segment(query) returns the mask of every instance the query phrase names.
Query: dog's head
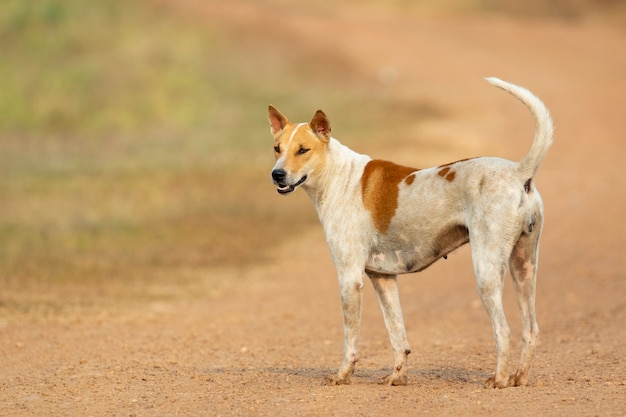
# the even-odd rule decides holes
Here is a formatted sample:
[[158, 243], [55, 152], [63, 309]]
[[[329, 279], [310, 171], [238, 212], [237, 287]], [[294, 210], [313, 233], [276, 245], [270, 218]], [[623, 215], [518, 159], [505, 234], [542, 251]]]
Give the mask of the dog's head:
[[310, 123], [293, 124], [274, 107], [269, 105], [269, 120], [274, 140], [274, 151], [276, 162], [271, 172], [272, 182], [278, 186], [277, 191], [281, 194], [288, 194], [307, 181], [311, 182], [313, 176], [323, 168], [327, 146], [331, 137], [331, 126], [326, 116], [320, 109], [316, 112]]

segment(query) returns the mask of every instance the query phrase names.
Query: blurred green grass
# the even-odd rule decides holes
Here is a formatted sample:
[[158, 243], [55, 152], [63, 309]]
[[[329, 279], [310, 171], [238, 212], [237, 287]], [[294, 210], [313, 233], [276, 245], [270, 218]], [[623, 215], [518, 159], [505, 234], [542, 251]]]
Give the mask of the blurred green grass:
[[223, 266], [240, 266], [266, 259], [267, 248], [317, 222], [314, 212], [304, 197], [292, 198], [289, 204], [275, 194], [268, 172], [273, 163], [266, 110], [269, 101], [287, 107], [294, 115], [311, 113], [319, 106], [358, 110], [342, 112], [342, 130], [355, 135], [370, 130], [377, 120], [363, 98], [371, 93], [357, 83], [340, 56], [315, 65], [307, 56], [288, 53], [289, 44], [277, 49], [256, 39], [254, 35], [237, 34], [224, 22], [203, 21], [150, 2], [58, 0], [6, 0], [0, 3], [0, 294], [0, 310], [13, 311], [39, 309], [54, 311], [64, 306], [106, 303], [114, 298], [131, 301], [167, 297], [167, 291], [150, 292], [151, 287], [169, 285], [195, 292], [199, 283], [210, 288], [216, 276], [206, 271]]
[[[219, 285], [221, 268], [239, 267], [266, 260], [270, 247], [318, 223], [314, 211], [302, 192], [287, 199], [277, 196], [268, 176], [273, 162], [266, 110], [269, 102], [286, 111], [294, 121], [302, 121], [320, 107], [341, 117], [333, 127], [347, 144], [356, 137], [362, 150], [391, 126], [399, 128], [420, 116], [441, 117], [442, 111], [430, 103], [401, 102], [385, 94], [333, 49], [277, 35], [268, 22], [249, 29], [238, 23], [195, 15], [174, 2], [109, 0], [90, 2], [79, 0], [0, 1], [0, 314], [35, 312], [40, 316], [68, 309], [178, 297], [203, 296]], [[520, 2], [451, 1], [433, 7], [433, 3], [383, 2], [372, 0], [370, 6], [492, 12], [511, 12]], [[532, 1], [547, 16], [554, 9]], [[307, 7], [332, 7], [336, 3], [323, 2]], [[592, 0], [581, 0], [579, 10], [584, 10]], [[579, 13], [563, 9], [561, 16]]]

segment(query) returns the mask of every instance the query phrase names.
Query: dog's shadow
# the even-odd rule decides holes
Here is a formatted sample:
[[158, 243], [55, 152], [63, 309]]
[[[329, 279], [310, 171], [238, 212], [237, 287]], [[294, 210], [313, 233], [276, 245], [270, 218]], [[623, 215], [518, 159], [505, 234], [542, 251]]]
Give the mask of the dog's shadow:
[[[452, 384], [460, 384], [465, 385], [470, 384], [482, 386], [484, 382], [490, 375], [480, 370], [454, 367], [444, 367], [442, 368], [417, 368], [408, 370], [409, 385], [418, 384], [425, 384], [429, 382], [444, 382]], [[354, 378], [359, 378], [370, 379], [374, 381], [378, 381], [391, 373], [391, 368], [383, 368], [379, 369], [360, 369], [355, 372]]]
[[[480, 370], [453, 367], [438, 368], [410, 369], [408, 373], [410, 385], [427, 383], [429, 381], [437, 381], [455, 384], [457, 383], [465, 385], [469, 384], [482, 386], [484, 382], [490, 375]], [[264, 374], [275, 375], [279, 375], [288, 377], [305, 378], [322, 381], [326, 376], [333, 375], [337, 370], [333, 368], [277, 367], [264, 367], [262, 368], [215, 368], [206, 370], [208, 374], [234, 374], [251, 377]], [[352, 378], [352, 384], [375, 384], [391, 372], [391, 368], [381, 368], [377, 369], [367, 368], [361, 368], [356, 370]]]
[[461, 383], [465, 384], [469, 383], [483, 386], [485, 380], [492, 375], [480, 370], [454, 367], [445, 367], [443, 368], [419, 369], [409, 370], [409, 375], [412, 375], [416, 378], [435, 381], [443, 381], [453, 383]]

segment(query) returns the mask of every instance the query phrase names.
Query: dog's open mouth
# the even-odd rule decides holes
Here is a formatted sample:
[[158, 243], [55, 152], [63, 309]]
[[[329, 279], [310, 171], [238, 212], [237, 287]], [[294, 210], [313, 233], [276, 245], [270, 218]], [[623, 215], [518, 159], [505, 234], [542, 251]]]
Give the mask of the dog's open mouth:
[[306, 174], [296, 183], [292, 185], [284, 185], [278, 184], [277, 191], [278, 193], [283, 194], [287, 194], [293, 192], [295, 189], [297, 187], [305, 182], [307, 178]]

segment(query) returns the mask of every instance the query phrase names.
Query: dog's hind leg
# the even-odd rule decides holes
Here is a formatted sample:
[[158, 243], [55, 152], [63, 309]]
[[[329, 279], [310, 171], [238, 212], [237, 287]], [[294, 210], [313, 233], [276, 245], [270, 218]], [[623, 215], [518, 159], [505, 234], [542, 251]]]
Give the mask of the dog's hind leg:
[[392, 373], [381, 380], [380, 383], [386, 385], [407, 385], [407, 358], [410, 351], [403, 319], [399, 297], [397, 283], [397, 279], [395, 275], [384, 275], [368, 272], [368, 275], [372, 283], [379, 301], [394, 354], [394, 368]]
[[537, 322], [535, 308], [536, 280], [538, 261], [539, 238], [541, 231], [541, 219], [533, 219], [533, 223], [525, 231], [516, 244], [511, 255], [509, 263], [511, 274], [516, 292], [522, 323], [522, 348], [519, 366], [515, 374], [511, 375], [509, 382], [509, 386], [520, 386], [527, 385], [539, 333], [539, 328]]
[[480, 228], [482, 233], [473, 232], [470, 227], [470, 237], [472, 256], [478, 291], [482, 302], [490, 318], [497, 349], [497, 362], [495, 374], [484, 383], [487, 388], [507, 388], [509, 380], [508, 370], [510, 329], [505, 317], [502, 300], [504, 281], [504, 276], [506, 272], [506, 264], [513, 245], [499, 238], [503, 234], [490, 229], [486, 226]]

